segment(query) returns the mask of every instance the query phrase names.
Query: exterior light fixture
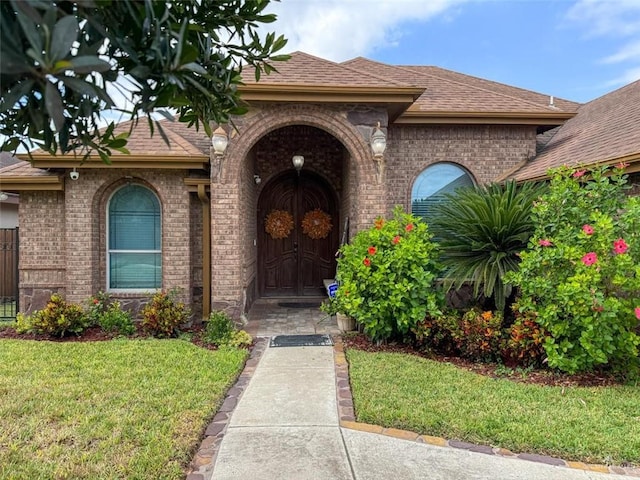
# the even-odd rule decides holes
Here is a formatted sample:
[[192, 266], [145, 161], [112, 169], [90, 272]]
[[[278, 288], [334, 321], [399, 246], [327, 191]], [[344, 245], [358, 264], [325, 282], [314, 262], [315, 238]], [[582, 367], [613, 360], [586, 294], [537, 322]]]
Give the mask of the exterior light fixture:
[[384, 160], [383, 156], [386, 149], [386, 136], [380, 127], [380, 122], [378, 122], [370, 138], [370, 144], [376, 168], [377, 179], [378, 183], [382, 183], [384, 168]]
[[214, 132], [211, 138], [210, 156], [211, 170], [211, 179], [217, 182], [222, 178], [223, 157], [227, 148], [229, 140], [227, 134], [223, 128], [220, 125]]
[[215, 155], [224, 155], [228, 145], [228, 137], [224, 129], [219, 126], [214, 132], [211, 138], [211, 142]]
[[8, 200], [9, 197], [7, 193], [3, 192], [0, 192], [0, 201], [4, 201]]
[[386, 136], [380, 128], [380, 123], [378, 122], [377, 126], [372, 134], [370, 139], [370, 143], [374, 158], [381, 158], [386, 150]]
[[304, 157], [301, 155], [294, 155], [292, 158], [292, 162], [294, 167], [298, 174], [300, 174], [300, 172], [304, 164]]

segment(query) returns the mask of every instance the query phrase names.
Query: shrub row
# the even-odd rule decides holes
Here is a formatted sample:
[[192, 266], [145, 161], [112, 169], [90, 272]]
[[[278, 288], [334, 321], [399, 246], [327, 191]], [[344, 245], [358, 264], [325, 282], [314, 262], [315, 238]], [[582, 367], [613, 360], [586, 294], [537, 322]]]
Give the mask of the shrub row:
[[[137, 329], [130, 312], [123, 310], [119, 301], [111, 299], [108, 293], [100, 292], [88, 299], [86, 309], [80, 305], [66, 302], [60, 294], [53, 294], [45, 307], [28, 316], [17, 314], [16, 331], [21, 334], [30, 333], [61, 337], [70, 334], [79, 335], [91, 326], [99, 326], [104, 331], [126, 336], [134, 334]], [[178, 336], [189, 319], [190, 311], [183, 303], [176, 300], [176, 291], [155, 293], [141, 311], [142, 319], [139, 325], [146, 334], [161, 338]], [[200, 336], [203, 343], [222, 347], [241, 348], [251, 346], [253, 338], [243, 330], [238, 330], [230, 317], [225, 312], [212, 312], [204, 330]]]

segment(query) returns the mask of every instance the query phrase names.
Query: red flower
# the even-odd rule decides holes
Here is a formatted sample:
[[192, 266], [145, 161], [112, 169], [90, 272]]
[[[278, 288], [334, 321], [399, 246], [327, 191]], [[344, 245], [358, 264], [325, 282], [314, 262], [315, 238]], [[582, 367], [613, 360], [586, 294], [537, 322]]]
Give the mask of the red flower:
[[377, 218], [374, 222], [374, 224], [375, 228], [379, 230], [383, 227], [384, 223], [384, 219], [382, 218]]
[[614, 242], [614, 252], [617, 254], [624, 254], [628, 250], [628, 246], [625, 241], [621, 238], [615, 241]]
[[93, 303], [97, 305], [98, 303], [99, 305], [99, 300], [97, 299], [93, 299]]
[[368, 258], [364, 258], [363, 263], [366, 267], [370, 267], [371, 263], [370, 259]]
[[635, 315], [638, 320], [640, 320], [640, 307], [636, 307], [634, 310]]
[[392, 241], [394, 245], [395, 244], [398, 244], [400, 241], [400, 235], [399, 237], [398, 235], [394, 237]]
[[414, 226], [411, 222], [410, 224], [406, 225], [405, 230], [407, 232], [411, 232], [413, 230]]
[[589, 266], [596, 263], [597, 261], [597, 256], [595, 252], [590, 252], [588, 253], [582, 257], [582, 262], [587, 266]]
[[614, 166], [618, 169], [622, 170], [629, 166], [629, 164], [625, 162], [620, 162]]
[[541, 246], [546, 247], [552, 246], [553, 244], [550, 240], [546, 239], [542, 239], [537, 243]]
[[377, 251], [376, 247], [372, 246], [371, 245], [368, 249], [368, 254], [370, 255], [374, 255]]
[[594, 230], [592, 226], [587, 224], [585, 224], [584, 226], [583, 224], [582, 230], [586, 235], [590, 235], [594, 233]]
[[578, 170], [574, 172], [572, 176], [574, 177], [572, 178], [578, 178], [584, 176], [586, 172], [586, 170]]

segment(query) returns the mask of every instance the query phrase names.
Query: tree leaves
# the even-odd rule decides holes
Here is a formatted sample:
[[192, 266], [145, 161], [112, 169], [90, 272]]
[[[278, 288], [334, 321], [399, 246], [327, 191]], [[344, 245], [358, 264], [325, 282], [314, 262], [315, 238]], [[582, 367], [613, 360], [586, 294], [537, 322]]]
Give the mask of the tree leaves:
[[[189, 0], [162, 2], [131, 0], [69, 1], [61, 2], [12, 0], [0, 3], [0, 103], [0, 110], [5, 112], [0, 131], [7, 139], [1, 149], [12, 150], [18, 143], [35, 142], [52, 155], [78, 149], [85, 159], [91, 150], [97, 150], [103, 160], [107, 160], [111, 149], [127, 151], [121, 140], [116, 142], [98, 133], [103, 111], [115, 105], [106, 87], [113, 86], [132, 103], [126, 112], [135, 125], [139, 115], [148, 115], [161, 108], [176, 109], [179, 117], [197, 128], [202, 124], [208, 133], [211, 123], [227, 123], [231, 116], [244, 113], [246, 108], [240, 106], [238, 87], [243, 64], [252, 66], [257, 75], [275, 70], [271, 62], [287, 60], [288, 56], [275, 54], [287, 44], [284, 38], [270, 32], [262, 43], [256, 31], [260, 24], [273, 22], [275, 15], [263, 14], [269, 0], [208, 0], [204, 9], [202, 3]], [[126, 84], [121, 80], [126, 77], [131, 80]]]

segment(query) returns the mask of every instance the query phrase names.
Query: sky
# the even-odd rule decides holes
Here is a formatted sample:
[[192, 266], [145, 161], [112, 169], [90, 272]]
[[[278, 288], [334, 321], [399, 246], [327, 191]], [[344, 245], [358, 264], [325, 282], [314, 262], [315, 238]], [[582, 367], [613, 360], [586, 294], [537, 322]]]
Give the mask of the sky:
[[270, 4], [268, 11], [277, 14], [278, 20], [267, 28], [288, 38], [287, 52], [300, 51], [338, 62], [361, 56], [393, 65], [432, 65], [578, 102], [587, 102], [640, 78], [640, 0], [283, 0]]

